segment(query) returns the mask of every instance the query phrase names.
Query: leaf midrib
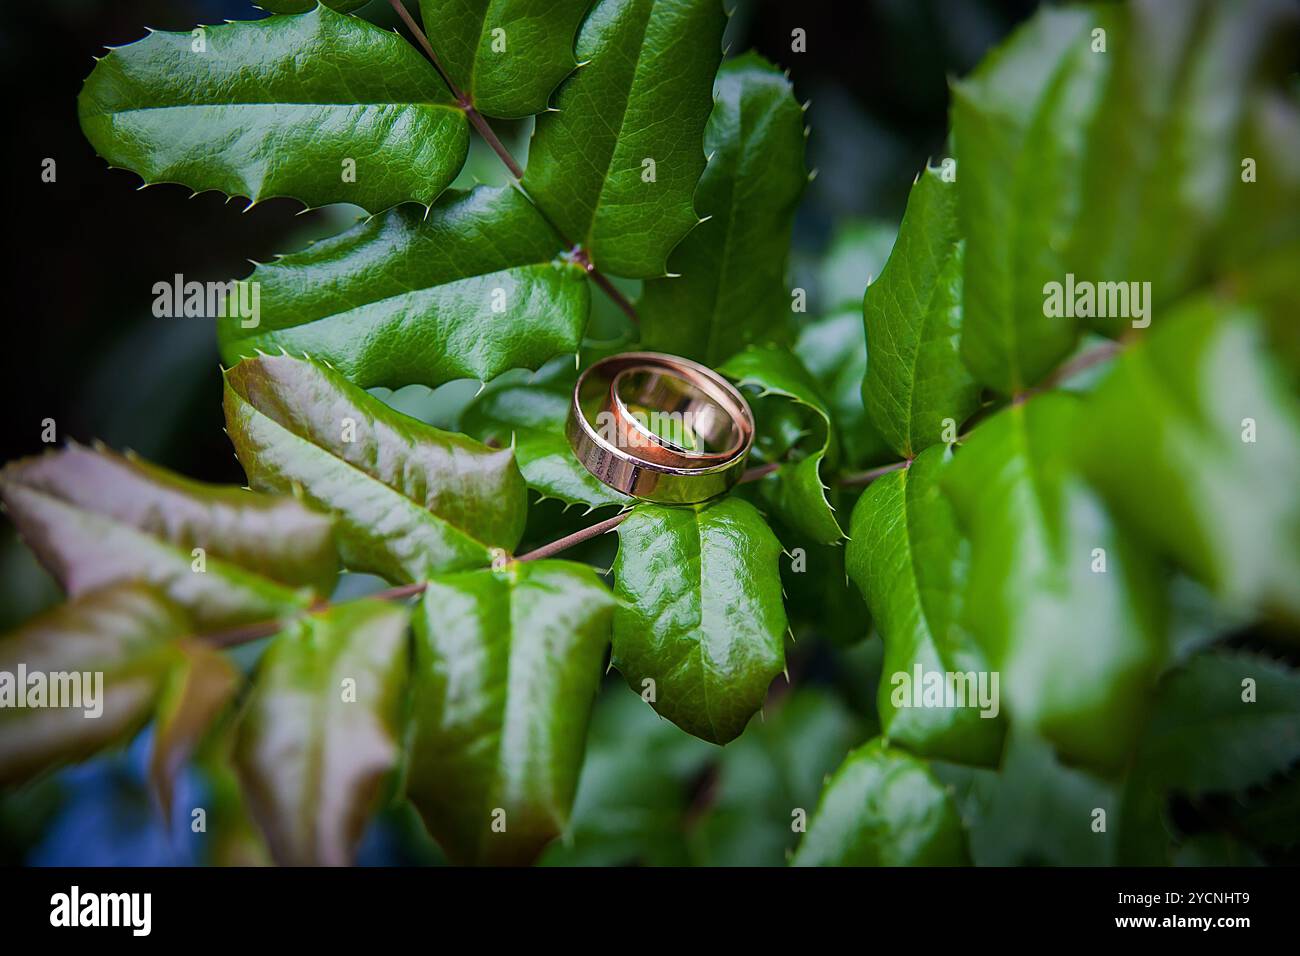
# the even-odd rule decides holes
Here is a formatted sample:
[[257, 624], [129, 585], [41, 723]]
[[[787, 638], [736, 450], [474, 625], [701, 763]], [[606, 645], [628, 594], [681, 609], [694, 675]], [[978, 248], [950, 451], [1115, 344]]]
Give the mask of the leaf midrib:
[[474, 534], [438, 514], [407, 495], [368, 472], [358, 465], [336, 454], [325, 446], [294, 431], [263, 412], [250, 402], [247, 397], [232, 387], [240, 401], [255, 414], [290, 437], [325, 455], [331, 460], [341, 464], [367, 481], [381, 488], [410, 506], [424, 519], [430, 519], [488, 551], [494, 546], [477, 538]]

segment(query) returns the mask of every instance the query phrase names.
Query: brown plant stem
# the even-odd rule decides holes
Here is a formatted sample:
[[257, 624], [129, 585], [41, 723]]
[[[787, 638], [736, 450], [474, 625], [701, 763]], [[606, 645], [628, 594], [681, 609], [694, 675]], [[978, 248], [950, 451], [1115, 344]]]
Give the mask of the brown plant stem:
[[888, 473], [910, 467], [911, 459], [905, 459], [890, 464], [877, 467], [860, 473], [845, 475], [839, 479], [839, 483], [847, 486], [865, 485]]
[[[511, 559], [520, 562], [545, 559], [613, 529], [632, 513], [629, 509]], [[218, 648], [228, 648], [270, 636], [282, 630], [285, 622], [282, 618], [262, 621], [222, 631], [199, 635], [199, 639]], [[426, 582], [416, 582], [379, 591], [354, 599], [397, 600], [422, 594], [426, 587]], [[741, 483], [757, 480], [779, 467], [779, 462], [749, 468], [740, 479]], [[331, 601], [318, 601], [309, 608], [307, 613], [319, 613], [336, 605]]]
[[[445, 69], [424, 32], [412, 17], [400, 0], [390, 0], [391, 5], [436, 69], [471, 124], [510, 172], [517, 183], [523, 178], [524, 170], [474, 105], [471, 98], [455, 84]], [[639, 321], [634, 306], [591, 262], [586, 252], [561, 234], [563, 244], [574, 247], [574, 257], [596, 284], [634, 322]]]

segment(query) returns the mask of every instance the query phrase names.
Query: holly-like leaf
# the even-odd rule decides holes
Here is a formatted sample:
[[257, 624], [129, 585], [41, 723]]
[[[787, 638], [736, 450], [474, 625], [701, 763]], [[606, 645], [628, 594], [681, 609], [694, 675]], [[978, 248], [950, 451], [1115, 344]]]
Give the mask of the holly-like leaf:
[[[953, 454], [948, 448], [932, 447], [921, 453], [908, 468], [877, 477], [866, 489], [854, 509], [846, 556], [849, 573], [865, 597], [886, 650], [876, 704], [885, 736], [919, 755], [978, 764], [995, 764], [1001, 752], [1004, 721], [999, 718], [1000, 698], [983, 652], [960, 620], [970, 557], [968, 543], [959, 530], [949, 502], [940, 484]], [[943, 688], [953, 686], [954, 700], [930, 701], [924, 693], [929, 674], [937, 674]], [[956, 698], [957, 684], [948, 675], [960, 675], [961, 699]], [[981, 688], [993, 695], [980, 698]]]
[[1300, 758], [1300, 673], [1277, 661], [1250, 652], [1222, 651], [1198, 655], [1164, 679], [1138, 758], [1162, 786], [1195, 795], [1216, 791], [1240, 791], [1285, 771]]
[[639, 279], [665, 275], [668, 253], [699, 221], [692, 199], [705, 164], [703, 136], [712, 105], [712, 82], [720, 60], [724, 15], [720, 0], [600, 0], [585, 19], [577, 40], [577, 58], [586, 64], [564, 83], [557, 96], [556, 109], [538, 117], [522, 186], [570, 243], [581, 245], [596, 266], [611, 274]]
[[253, 487], [281, 491], [298, 488], [304, 497], [337, 514], [339, 547], [345, 564], [353, 570], [371, 571], [394, 581], [418, 581], [434, 573], [489, 564], [496, 548], [512, 550], [522, 535], [527, 504], [525, 487], [510, 449], [492, 449], [462, 435], [441, 431], [398, 412], [353, 385], [337, 372], [314, 362], [282, 355], [245, 360], [226, 373], [225, 407], [228, 432]]
[[962, 244], [956, 218], [957, 185], [943, 181], [938, 170], [926, 168], [913, 186], [899, 234], [882, 275], [868, 287], [863, 306], [869, 359], [862, 387], [865, 406], [877, 429], [900, 455], [913, 459], [921, 450], [942, 440], [946, 425], [953, 431], [950, 441], [956, 438], [956, 430], [978, 405], [979, 391], [959, 356], [962, 307]]
[[259, 665], [257, 680], [238, 729], [234, 760], [254, 817], [267, 837], [276, 861], [284, 865], [345, 865], [350, 862], [384, 776], [396, 766], [400, 752], [399, 718], [407, 668], [407, 608], [372, 599], [339, 605], [326, 612], [296, 619], [269, 646]]
[[1144, 716], [1155, 676], [1167, 653], [1165, 583], [1153, 558], [1113, 523], [1099, 500], [1075, 473], [1072, 455], [1081, 401], [1058, 391], [1012, 406], [980, 425], [949, 467], [943, 485], [972, 544], [964, 620], [983, 648], [990, 667], [1000, 674], [1001, 702], [1010, 719], [1048, 739], [1072, 760], [1108, 768], [1119, 766], [1129, 754]]
[[786, 269], [795, 209], [808, 176], [804, 164], [804, 119], [788, 78], [758, 54], [749, 53], [722, 64], [715, 85], [715, 102], [705, 134], [705, 148], [710, 158], [695, 195], [696, 210], [707, 219], [685, 237], [669, 258], [669, 270], [680, 277], [646, 281], [639, 309], [643, 346], [689, 357], [715, 366], [747, 345], [781, 334], [791, 315], [786, 283]]
[[1261, 320], [1252, 309], [1217, 300], [1193, 300], [1159, 323], [1149, 339], [1130, 348], [1091, 397], [1080, 435], [1080, 454], [1086, 471], [1122, 520], [1235, 605], [1300, 617], [1300, 500], [1295, 492], [1295, 476], [1300, 473], [1300, 406], [1271, 352]]
[[960, 233], [965, 237], [961, 355], [977, 381], [1006, 394], [1031, 387], [1072, 351], [1080, 331], [1077, 320], [1046, 314], [1044, 284], [1065, 281], [1066, 271], [1061, 251], [1081, 210], [1079, 172], [1086, 143], [1087, 122], [1099, 99], [1110, 57], [1091, 51], [1093, 28], [1115, 28], [1114, 15], [1100, 8], [1048, 8], [1042, 10], [966, 79], [954, 85], [953, 133], [958, 155]]
[[894, 459], [894, 454], [867, 415], [863, 400], [862, 387], [868, 364], [866, 339], [860, 303], [855, 302], [852, 306], [810, 323], [801, 329], [793, 347], [795, 353], [813, 377], [825, 399], [840, 440], [841, 455], [845, 468], [860, 468]]
[[722, 745], [737, 737], [764, 700], [769, 684], [784, 668], [784, 639], [787, 623], [782, 601], [778, 561], [781, 546], [753, 505], [731, 496], [707, 505], [689, 507], [639, 506], [618, 526], [619, 548], [614, 571], [620, 605], [614, 617], [613, 662], [637, 694], [652, 694], [654, 709], [687, 732]]
[[530, 864], [548, 842], [564, 831], [578, 782], [592, 702], [601, 677], [614, 599], [592, 568], [564, 561], [512, 563], [501, 571], [481, 571], [442, 576], [430, 581], [416, 617], [414, 736], [407, 791], [432, 834], [455, 863]]
[[962, 865], [968, 862], [965, 838], [956, 807], [925, 762], [876, 738], [849, 754], [827, 784], [818, 807], [792, 862], [798, 866], [935, 866]]
[[491, 440], [501, 445], [513, 445], [517, 463], [527, 485], [544, 497], [591, 508], [631, 504], [632, 500], [595, 478], [576, 458], [565, 434], [566, 420], [572, 400], [574, 376], [561, 375], [553, 378], [491, 386], [466, 409], [460, 421], [460, 428], [483, 441]]
[[113, 49], [96, 64], [78, 99], [81, 128], [95, 149], [108, 163], [136, 171], [147, 183], [178, 182], [198, 191], [211, 190], [258, 199], [291, 196], [310, 206], [347, 201], [375, 212], [409, 200], [429, 205], [455, 177], [464, 162], [469, 142], [468, 121], [431, 65], [405, 40], [364, 20], [319, 6], [302, 14], [197, 28], [183, 33], [153, 32], [136, 43]]
[[535, 368], [557, 353], [576, 353], [587, 321], [590, 300], [586, 276], [578, 266], [560, 258], [561, 240], [526, 198], [510, 187], [479, 187], [467, 193], [450, 192], [425, 216], [420, 209], [400, 208], [361, 223], [338, 236], [257, 268], [247, 282], [258, 291], [258, 323], [235, 316], [218, 321], [223, 354], [228, 364], [261, 351], [306, 354], [330, 363], [361, 387], [421, 384], [432, 386], [463, 377], [486, 380], [516, 366]]
[[165, 818], [170, 821], [174, 778], [237, 691], [241, 674], [225, 654], [200, 641], [180, 641], [176, 646], [178, 660], [172, 670], [158, 707], [150, 766], [150, 781]]
[[[156, 591], [138, 584], [121, 584], [86, 593], [73, 602], [53, 608], [0, 639], [0, 784], [20, 782], [47, 768], [78, 759], [128, 738], [146, 721], [169, 669], [177, 659], [176, 641], [188, 632], [191, 625], [182, 612]], [[54, 693], [58, 692], [60, 705], [54, 706]]]
[[[761, 399], [775, 396], [797, 405], [809, 431], [808, 450], [797, 449], [794, 461], [788, 462], [760, 480], [759, 491], [763, 498], [788, 525], [819, 543], [834, 543], [842, 540], [843, 534], [826, 494], [827, 486], [821, 475], [821, 465], [833, 468], [838, 457], [835, 433], [831, 425], [830, 414], [810, 375], [791, 351], [777, 346], [752, 346], [732, 357], [719, 370], [743, 387], [755, 387]], [[760, 431], [765, 426], [761, 409], [754, 414]]]
[[578, 65], [574, 55], [575, 34], [592, 0], [420, 0], [421, 16], [430, 41], [451, 81], [480, 113], [492, 117], [519, 118], [546, 111], [551, 92]]
[[197, 483], [133, 457], [72, 444], [62, 450], [10, 463], [0, 473], [0, 497], [26, 543], [72, 598], [117, 581], [140, 581], [152, 584], [189, 612], [198, 627], [209, 628], [262, 619], [303, 608], [331, 590], [338, 570], [331, 519], [295, 500], [252, 493], [242, 489]]

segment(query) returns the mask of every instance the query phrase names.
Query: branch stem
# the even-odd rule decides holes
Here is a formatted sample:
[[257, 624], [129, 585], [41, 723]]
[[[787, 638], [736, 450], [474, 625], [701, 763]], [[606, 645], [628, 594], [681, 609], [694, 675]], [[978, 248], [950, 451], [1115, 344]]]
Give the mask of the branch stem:
[[[443, 66], [426, 35], [407, 10], [400, 0], [390, 0], [390, 4], [428, 57], [472, 125], [509, 171], [517, 183], [523, 179], [524, 171], [481, 113], [476, 109], [471, 98], [457, 86]], [[567, 246], [573, 246], [575, 257], [595, 283], [634, 323], [639, 321], [634, 306], [592, 263], [584, 250], [574, 244], [561, 234], [561, 240]]]

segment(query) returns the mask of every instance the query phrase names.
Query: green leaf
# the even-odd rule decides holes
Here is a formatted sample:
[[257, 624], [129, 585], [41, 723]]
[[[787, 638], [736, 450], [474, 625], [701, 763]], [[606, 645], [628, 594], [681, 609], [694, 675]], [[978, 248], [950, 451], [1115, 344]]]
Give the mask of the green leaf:
[[[469, 142], [468, 122], [431, 65], [403, 39], [368, 22], [321, 6], [302, 14], [202, 27], [202, 34], [154, 32], [136, 43], [114, 49], [97, 62], [77, 101], [82, 130], [96, 150], [109, 164], [135, 170], [147, 183], [178, 182], [198, 191], [214, 190], [259, 200], [276, 196], [292, 196], [310, 207], [344, 201], [375, 212], [409, 200], [429, 205], [455, 177], [465, 159]], [[355, 177], [346, 176], [348, 159], [355, 161]]]
[[261, 351], [286, 350], [327, 361], [361, 387], [419, 384], [434, 386], [458, 378], [488, 379], [515, 366], [537, 367], [552, 355], [576, 352], [588, 317], [589, 291], [584, 272], [559, 257], [562, 241], [527, 200], [511, 187], [479, 187], [467, 193], [450, 192], [427, 215], [408, 206], [368, 220], [335, 237], [256, 269], [248, 281], [259, 290], [259, 323], [246, 327], [238, 316], [218, 321], [222, 352], [228, 364]]
[[295, 619], [267, 648], [238, 731], [234, 759], [253, 814], [266, 836], [276, 860], [283, 865], [345, 865], [350, 862], [385, 775], [397, 765], [400, 749], [399, 719], [407, 668], [407, 608], [372, 599], [339, 605], [323, 613]]
[[537, 120], [522, 186], [570, 243], [581, 245], [598, 269], [635, 279], [664, 276], [668, 253], [699, 221], [691, 199], [706, 163], [702, 139], [711, 108], [712, 81], [720, 60], [724, 15], [719, 0], [600, 0], [585, 20], [577, 39], [577, 57], [586, 64], [565, 82], [558, 93], [557, 110], [543, 114]]
[[962, 243], [956, 221], [957, 186], [943, 181], [938, 171], [927, 167], [914, 184], [899, 234], [882, 275], [868, 287], [863, 306], [869, 359], [862, 388], [865, 406], [878, 430], [900, 455], [912, 459], [923, 449], [942, 440], [946, 419], [951, 419], [952, 436], [979, 404], [979, 389], [958, 356], [962, 310]]
[[[742, 386], [758, 388], [761, 398], [776, 396], [797, 405], [810, 433], [812, 450], [807, 452], [799, 448], [794, 459], [760, 480], [759, 491], [763, 498], [788, 525], [819, 543], [836, 543], [844, 537], [826, 494], [827, 486], [820, 473], [823, 460], [831, 469], [839, 457], [828, 409], [809, 373], [789, 350], [774, 346], [751, 346], [730, 359], [718, 370]], [[761, 409], [756, 413], [756, 423], [761, 431], [765, 426]]]
[[682, 823], [691, 803], [691, 784], [718, 754], [716, 749], [658, 717], [647, 703], [623, 688], [606, 686], [597, 700], [585, 759], [565, 839], [551, 843], [542, 859], [543, 866], [685, 865], [690, 862]]
[[893, 459], [893, 453], [871, 421], [864, 407], [862, 384], [868, 367], [866, 337], [860, 304], [855, 302], [851, 307], [810, 323], [801, 329], [793, 349], [815, 380], [835, 423], [845, 468], [861, 468]]
[[688, 234], [670, 256], [669, 269], [680, 277], [646, 281], [639, 308], [643, 346], [689, 357], [715, 366], [749, 344], [781, 335], [791, 316], [786, 271], [795, 209], [808, 176], [804, 164], [804, 118], [790, 82], [777, 68], [753, 52], [723, 63], [715, 84], [715, 103], [705, 133], [704, 147], [710, 158], [695, 195], [696, 209], [706, 220]]
[[753, 505], [732, 496], [707, 505], [689, 507], [639, 506], [618, 526], [619, 548], [614, 570], [619, 606], [614, 619], [612, 661], [638, 695], [653, 691], [655, 710], [689, 733], [720, 745], [735, 739], [761, 705], [771, 682], [784, 668], [784, 639], [787, 623], [782, 601], [778, 561], [781, 546]]
[[253, 487], [283, 491], [295, 488], [309, 500], [338, 514], [338, 544], [345, 564], [352, 570], [371, 571], [394, 581], [418, 581], [432, 574], [490, 563], [495, 549], [512, 550], [522, 534], [527, 504], [525, 487], [509, 449], [493, 449], [461, 435], [441, 431], [395, 411], [351, 384], [336, 371], [315, 363], [283, 355], [244, 360], [226, 373], [225, 403], [227, 430]]
[[1092, 52], [1091, 32], [1096, 26], [1115, 32], [1114, 14], [1100, 8], [1044, 8], [977, 68], [973, 75], [954, 85], [953, 133], [958, 155], [960, 233], [965, 237], [961, 355], [977, 381], [1006, 394], [1020, 392], [1036, 383], [1072, 351], [1080, 330], [1077, 321], [1045, 314], [1044, 284], [1065, 281], [1066, 270], [1061, 251], [1084, 207], [1080, 204], [1079, 170], [1087, 144], [1086, 123], [1099, 100], [1110, 56]]
[[174, 778], [239, 688], [241, 674], [225, 654], [200, 641], [180, 641], [176, 648], [179, 659], [173, 668], [159, 704], [156, 718], [150, 766], [150, 782], [166, 820], [170, 820]]
[[798, 866], [935, 866], [962, 865], [968, 862], [965, 839], [955, 805], [925, 762], [876, 738], [849, 754], [827, 784], [813, 818], [792, 862]]
[[[144, 723], [176, 657], [176, 640], [189, 632], [190, 625], [181, 611], [152, 589], [136, 584], [121, 584], [93, 591], [44, 613], [0, 639], [0, 784], [18, 783], [50, 767], [80, 759], [113, 744], [129, 739]], [[50, 706], [55, 690], [72, 694], [69, 706]], [[71, 675], [76, 683], [69, 685], [53, 677], [60, 673]], [[39, 707], [34, 695], [41, 694]]]
[[631, 504], [632, 500], [595, 478], [575, 457], [565, 432], [575, 377], [567, 374], [541, 380], [490, 385], [463, 413], [459, 426], [478, 439], [513, 446], [517, 463], [527, 485], [545, 498], [558, 499], [566, 504], [583, 505], [590, 509], [606, 506]]
[[823, 783], [862, 737], [859, 721], [832, 694], [813, 688], [800, 688], [781, 700], [763, 722], [754, 723], [718, 756], [716, 780], [711, 783], [707, 813], [690, 834], [694, 864], [704, 866], [784, 866], [799, 837], [793, 823], [815, 809]]
[[[1081, 279], [1150, 280], [1154, 313], [1223, 273], [1226, 265], [1250, 261], [1300, 235], [1300, 183], [1291, 157], [1300, 127], [1290, 56], [1296, 45], [1296, 9], [1286, 4], [1221, 4], [1199, 0], [1157, 8], [1133, 7], [1109, 32], [1107, 53], [1099, 58], [1110, 66], [1105, 93], [1086, 131], [1087, 157], [1081, 168], [1083, 215], [1075, 225], [1067, 251], [1068, 265]], [[1243, 158], [1257, 163], [1255, 183], [1243, 179]], [[1098, 320], [1097, 325], [1114, 330], [1124, 322]]]
[[514, 563], [501, 571], [480, 571], [438, 577], [430, 582], [416, 618], [414, 739], [407, 791], [432, 834], [455, 863], [528, 864], [565, 828], [581, 769], [591, 705], [601, 678], [614, 600], [591, 567], [561, 561]]
[[574, 55], [575, 34], [592, 0], [420, 0], [421, 17], [430, 41], [450, 79], [481, 113], [491, 117], [519, 118], [546, 111], [551, 92], [578, 65]]
[[[936, 764], [936, 775], [950, 785], [962, 803], [962, 814], [968, 830], [971, 853], [976, 866], [1095, 866], [1115, 864], [1119, 832], [1127, 823], [1117, 788], [1082, 770], [1062, 764], [1049, 744], [1031, 734], [1015, 729], [1010, 733], [1000, 771]], [[1101, 819], [1094, 811], [1105, 810], [1105, 831], [1092, 829]]]
[[72, 598], [117, 581], [142, 581], [153, 585], [190, 613], [198, 627], [210, 628], [273, 617], [305, 607], [332, 589], [338, 568], [331, 519], [290, 498], [276, 498], [239, 489], [195, 482], [132, 457], [72, 444], [62, 450], [10, 463], [0, 473], [0, 497], [23, 538]]
[[[854, 510], [846, 556], [849, 574], [865, 596], [885, 648], [882, 679], [876, 697], [884, 736], [919, 755], [978, 764], [995, 764], [1001, 752], [1004, 721], [999, 719], [1000, 687], [994, 685], [984, 653], [961, 622], [962, 601], [969, 572], [970, 546], [958, 529], [952, 508], [940, 485], [953, 455], [948, 448], [932, 447], [921, 453], [908, 468], [880, 476], [867, 487]], [[948, 707], [945, 700], [917, 707], [915, 694], [924, 692], [926, 675], [936, 673], [947, 682], [946, 674], [962, 675], [964, 706]], [[981, 680], [992, 698], [978, 695]], [[918, 690], [917, 667], [922, 671]]]
[[[792, 638], [801, 643], [809, 632], [818, 640], [827, 640], [839, 647], [849, 647], [866, 639], [872, 632], [871, 615], [857, 588], [850, 585], [845, 563], [845, 549], [841, 544], [825, 545], [810, 541], [776, 519], [771, 526], [787, 552], [780, 557], [783, 589]], [[853, 499], [851, 489], [837, 488], [831, 491], [838, 507], [846, 507], [851, 514]]]
[[1034, 730], [1076, 761], [1111, 768], [1123, 763], [1139, 730], [1154, 679], [1166, 655], [1165, 584], [1156, 564], [1112, 522], [1101, 504], [1073, 471], [1072, 453], [1081, 401], [1065, 393], [1049, 393], [1009, 407], [979, 426], [949, 468], [943, 484], [972, 546], [964, 618], [999, 678], [1003, 707], [1011, 720]]
[[1159, 322], [1149, 339], [1128, 349], [1090, 400], [1078, 441], [1084, 469], [1126, 525], [1141, 533], [1229, 602], [1248, 608], [1259, 607], [1300, 618], [1300, 501], [1295, 492], [1295, 476], [1300, 473], [1300, 406], [1272, 355], [1260, 318], [1250, 309], [1216, 299], [1194, 300]]
[[1165, 678], [1138, 757], [1156, 779], [1167, 788], [1196, 795], [1216, 791], [1241, 791], [1283, 772], [1300, 758], [1300, 674], [1275, 660], [1250, 652], [1224, 651], [1198, 655]]

